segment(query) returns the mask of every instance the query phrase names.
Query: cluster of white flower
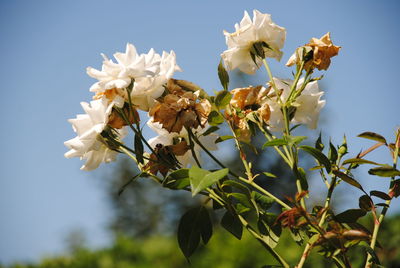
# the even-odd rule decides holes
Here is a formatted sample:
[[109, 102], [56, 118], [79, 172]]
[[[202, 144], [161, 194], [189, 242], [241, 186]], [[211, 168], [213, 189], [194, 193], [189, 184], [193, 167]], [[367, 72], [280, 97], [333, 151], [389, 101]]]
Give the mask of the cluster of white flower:
[[[86, 74], [98, 80], [89, 89], [95, 94], [91, 103], [81, 103], [85, 113], [69, 120], [78, 136], [64, 143], [70, 150], [64, 155], [68, 158], [79, 157], [87, 160], [81, 169], [90, 170], [97, 168], [100, 163], [114, 160], [117, 153], [116, 148], [111, 149], [103, 135], [104, 131], [111, 128], [118, 145], [126, 133], [125, 126], [134, 123], [139, 124], [139, 118], [121, 117], [121, 111], [125, 110], [137, 117], [136, 108], [149, 113], [148, 126], [158, 133], [157, 137], [150, 139], [148, 143], [153, 148], [160, 144], [164, 146], [174, 146], [178, 137], [188, 143], [189, 139], [187, 130], [182, 126], [189, 127], [200, 142], [210, 150], [215, 150], [217, 134], [202, 135], [209, 126], [205, 122], [212, 106], [206, 99], [197, 104], [199, 94], [183, 93], [180, 87], [172, 77], [176, 71], [182, 71], [176, 62], [175, 52], [158, 54], [152, 49], [146, 54], [138, 54], [135, 47], [128, 42], [125, 53], [114, 53], [115, 62], [104, 55], [101, 71], [88, 66]], [[287, 31], [273, 22], [270, 15], [254, 10], [252, 20], [246, 11], [240, 24], [236, 24], [234, 33], [224, 32], [228, 49], [221, 54], [227, 70], [238, 69], [248, 74], [254, 74], [261, 65], [264, 59], [268, 57], [280, 60]], [[296, 110], [291, 122], [305, 124], [312, 129], [316, 127], [320, 110], [326, 102], [320, 99], [323, 94], [319, 89], [317, 81], [309, 82], [303, 87], [304, 80], [299, 80], [296, 87], [300, 93], [291, 104]], [[282, 103], [286, 102], [290, 94], [290, 86], [294, 81], [274, 78], [268, 85], [274, 85], [275, 95], [265, 88], [261, 92], [267, 92], [260, 102], [264, 120], [270, 130], [274, 131], [281, 130], [283, 125]], [[196, 143], [192, 148], [192, 152], [187, 149], [176, 157], [182, 167], [194, 163], [193, 155], [200, 159], [200, 148]], [[332, 56], [340, 47], [333, 47], [326, 36], [323, 43], [314, 40], [309, 49], [319, 46], [319, 52], [315, 53], [315, 57], [324, 52], [328, 44]], [[165, 130], [165, 125], [170, 125], [168, 120], [180, 121], [175, 132]], [[326, 67], [330, 63], [316, 58], [310, 67], [319, 66]], [[235, 103], [241, 102], [240, 98], [251, 96], [239, 90], [232, 91], [232, 94], [238, 94]], [[172, 118], [175, 114], [185, 115], [179, 120]], [[174, 88], [166, 93], [169, 82]], [[172, 102], [176, 99], [182, 99], [176, 104]], [[173, 111], [168, 116], [164, 111]], [[292, 60], [291, 65], [300, 62]], [[253, 88], [246, 88], [249, 93]], [[156, 114], [158, 118], [149, 116]], [[191, 127], [185, 123], [195, 125]], [[119, 124], [115, 123], [117, 117]], [[162, 100], [167, 95], [167, 100]]]
[[[147, 112], [155, 103], [155, 99], [161, 96], [164, 91], [163, 85], [172, 77], [175, 71], [181, 71], [180, 67], [176, 64], [176, 57], [174, 52], [158, 54], [152, 49], [146, 54], [138, 54], [134, 46], [128, 42], [125, 53], [114, 53], [115, 62], [103, 55], [104, 60], [101, 71], [90, 67], [87, 68], [88, 75], [99, 80], [90, 87], [90, 91], [95, 93], [94, 99], [90, 105], [86, 103], [81, 103], [86, 113], [79, 115], [74, 119], [69, 120], [78, 136], [64, 143], [70, 150], [64, 155], [68, 158], [73, 157], [80, 157], [88, 160], [81, 168], [88, 171], [97, 168], [101, 162], [109, 162], [115, 159], [116, 151], [110, 150], [102, 141], [101, 134], [109, 122], [110, 115], [114, 107], [122, 108], [129, 99], [136, 108]], [[122, 128], [117, 130], [118, 138], [122, 140], [123, 134], [127, 132]], [[130, 90], [127, 89], [131, 86]]]

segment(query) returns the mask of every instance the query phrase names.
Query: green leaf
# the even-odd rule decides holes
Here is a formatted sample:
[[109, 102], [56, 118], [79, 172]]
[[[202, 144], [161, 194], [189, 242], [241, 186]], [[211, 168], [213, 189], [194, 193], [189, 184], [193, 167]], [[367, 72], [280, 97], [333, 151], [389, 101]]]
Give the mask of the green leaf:
[[228, 91], [227, 91], [223, 90], [225, 91], [220, 91], [217, 95], [215, 99], [215, 104], [219, 110], [224, 108], [229, 104], [232, 97], [232, 94]]
[[188, 211], [181, 217], [178, 228], [178, 243], [181, 250], [186, 258], [189, 258], [194, 252], [198, 246], [201, 237], [206, 245], [209, 240], [212, 234], [212, 224], [208, 212], [203, 206], [195, 208], [191, 209]]
[[[380, 266], [380, 261], [377, 255], [373, 249], [368, 245], [360, 245], [360, 247], [361, 247], [368, 253], [369, 253], [372, 258], [372, 263], [376, 264]], [[377, 267], [375, 266], [377, 265], [373, 266], [373, 267]]]
[[391, 200], [392, 198], [387, 194], [383, 192], [374, 190], [370, 192], [371, 197], [372, 196], [375, 196], [384, 200]]
[[219, 65], [218, 66], [218, 76], [222, 86], [226, 92], [228, 89], [229, 81], [229, 77], [228, 73], [223, 65], [222, 60], [221, 58]]
[[340, 171], [335, 170], [334, 169], [333, 174], [341, 179], [347, 183], [353, 186], [358, 188], [363, 191], [363, 189], [360, 183], [358, 183], [355, 179], [344, 173]]
[[372, 132], [364, 132], [358, 135], [358, 137], [359, 137], [376, 141], [386, 144], [387, 143], [385, 138], [379, 134]]
[[249, 199], [250, 199], [248, 195], [240, 193], [231, 193], [227, 194], [228, 197], [232, 197], [236, 199], [239, 203], [243, 205], [245, 208], [254, 209], [254, 206]]
[[268, 177], [276, 178], [277, 176], [275, 174], [268, 172], [263, 172], [264, 175]]
[[306, 176], [306, 173], [303, 168], [299, 167], [297, 168], [295, 168], [294, 171], [296, 175], [299, 180], [303, 190], [307, 191], [308, 189], [308, 184]]
[[241, 222], [237, 215], [233, 215], [231, 212], [227, 211], [226, 212], [222, 218], [221, 222], [221, 226], [231, 233], [233, 235], [238, 239], [240, 240], [242, 236], [243, 231], [243, 227]]
[[324, 148], [324, 144], [322, 142], [321, 133], [321, 131], [317, 140], [316, 139], [315, 147], [316, 149], [322, 152], [322, 151]]
[[220, 129], [218, 128], [220, 127], [214, 126], [212, 126], [208, 128], [202, 135], [202, 136], [206, 136]]
[[237, 181], [231, 180], [227, 180], [223, 182], [222, 187], [224, 187], [229, 186], [240, 190], [246, 193], [250, 194], [250, 191], [248, 187], [244, 185]]
[[358, 164], [356, 165], [367, 164], [380, 165], [382, 165], [375, 162], [360, 158], [350, 158], [352, 159], [348, 159], [342, 162], [344, 163], [342, 163], [343, 165], [348, 164]]
[[219, 143], [224, 141], [227, 140], [235, 138], [233, 137], [235, 136], [226, 135], [225, 136], [221, 136], [216, 139], [215, 142], [215, 143]]
[[278, 243], [281, 233], [281, 227], [279, 224], [275, 224], [276, 218], [276, 216], [272, 214], [268, 214], [261, 216], [257, 223], [258, 229], [261, 234], [265, 236], [265, 237], [264, 241], [272, 248], [276, 247]]
[[382, 177], [391, 177], [400, 176], [400, 171], [390, 166], [381, 166], [383, 167], [378, 167], [370, 169], [368, 172], [368, 173], [372, 175], [376, 175]]
[[372, 208], [373, 207], [373, 203], [371, 199], [368, 195], [362, 195], [359, 199], [359, 207], [364, 210], [366, 211], [370, 211]]
[[142, 142], [140, 136], [139, 136], [135, 134], [134, 139], [134, 148], [136, 153], [136, 157], [139, 163], [143, 164], [144, 162], [143, 156], [144, 150]]
[[328, 158], [320, 151], [310, 146], [302, 145], [304, 146], [299, 146], [299, 149], [301, 149], [313, 156], [318, 162], [324, 165], [328, 173], [332, 172], [331, 171], [331, 164]]
[[275, 200], [267, 196], [260, 194], [259, 192], [253, 191], [251, 194], [251, 195], [257, 204], [265, 211], [269, 209], [274, 204]]
[[335, 216], [335, 218], [338, 222], [345, 223], [351, 223], [356, 222], [359, 218], [364, 216], [366, 213], [364, 210], [360, 209], [349, 209]]
[[288, 141], [284, 139], [273, 139], [275, 140], [268, 141], [263, 145], [262, 149], [266, 148], [264, 147], [277, 146], [288, 145]]
[[297, 145], [303, 141], [304, 140], [308, 138], [309, 137], [303, 136], [287, 136], [285, 137], [289, 146]]
[[170, 189], [177, 190], [182, 189], [190, 185], [189, 174], [189, 169], [180, 169], [170, 173], [163, 182], [163, 186], [168, 188]]
[[224, 122], [224, 118], [219, 112], [214, 110], [215, 111], [211, 111], [208, 117], [208, 121], [211, 126], [215, 126], [219, 125]]
[[335, 163], [338, 157], [338, 154], [336, 149], [334, 145], [330, 142], [329, 141], [329, 145], [330, 149], [329, 147], [328, 158], [330, 159], [331, 163]]
[[189, 174], [190, 182], [192, 190], [192, 196], [194, 196], [198, 193], [203, 190], [222, 179], [223, 178], [228, 174], [229, 170], [228, 168], [223, 169], [210, 173], [209, 171], [201, 169], [195, 166], [189, 169]]

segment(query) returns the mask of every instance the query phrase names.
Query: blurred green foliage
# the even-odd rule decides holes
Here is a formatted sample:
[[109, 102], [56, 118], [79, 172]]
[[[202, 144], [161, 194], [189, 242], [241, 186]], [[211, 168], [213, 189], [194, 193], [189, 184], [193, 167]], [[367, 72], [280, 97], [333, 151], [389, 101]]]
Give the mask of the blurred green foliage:
[[[153, 236], [137, 239], [133, 239], [121, 235], [117, 236], [112, 246], [103, 249], [93, 250], [83, 247], [74, 249], [69, 255], [45, 258], [37, 264], [15, 264], [8, 266], [0, 266], [2, 268], [110, 268], [143, 268], [147, 267], [168, 268], [182, 268], [186, 267], [201, 268], [205, 267], [226, 268], [260, 268], [266, 265], [276, 264], [273, 260], [253, 238], [246, 231], [241, 242], [221, 228], [216, 230], [208, 245], [199, 249], [190, 260], [190, 265], [180, 252], [175, 236]], [[380, 242], [385, 250], [378, 250], [379, 256], [384, 267], [400, 267], [400, 234], [397, 229], [400, 224], [400, 215], [386, 219], [379, 237]], [[302, 251], [300, 246], [291, 241], [290, 234], [284, 233], [277, 248], [293, 266], [297, 261]], [[335, 267], [328, 263], [318, 253], [314, 252], [307, 261], [306, 267]], [[350, 255], [354, 267], [361, 267], [364, 261], [365, 255], [361, 250], [356, 248]]]

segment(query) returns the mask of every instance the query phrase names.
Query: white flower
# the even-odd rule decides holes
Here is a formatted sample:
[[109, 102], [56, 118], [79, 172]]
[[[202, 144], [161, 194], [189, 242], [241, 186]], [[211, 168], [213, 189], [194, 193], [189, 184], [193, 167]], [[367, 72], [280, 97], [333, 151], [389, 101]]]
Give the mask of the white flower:
[[[154, 104], [154, 100], [162, 95], [164, 91], [163, 85], [172, 77], [175, 71], [182, 71], [176, 63], [176, 54], [172, 51], [169, 53], [163, 52], [162, 57], [152, 49], [146, 54], [138, 54], [134, 46], [128, 42], [125, 53], [115, 53], [114, 56], [117, 62], [114, 62], [103, 55], [104, 59], [101, 71], [90, 67], [87, 68], [88, 75], [99, 80], [89, 90], [98, 94], [113, 89], [124, 89], [117, 92], [123, 92], [134, 80], [134, 85], [131, 94], [133, 104], [146, 111]], [[121, 96], [127, 99], [127, 95], [122, 93]]]
[[[317, 81], [314, 81], [307, 84], [301, 94], [292, 105], [297, 108], [291, 123], [296, 124], [306, 124], [311, 129], [315, 129], [317, 126], [320, 110], [325, 106], [325, 100], [320, 100], [324, 92], [320, 90]], [[271, 113], [269, 124], [270, 130], [277, 131], [282, 130], [284, 126], [284, 119], [276, 96], [267, 101], [270, 107]], [[290, 92], [290, 87], [293, 82], [292, 80], [286, 80], [275, 78], [273, 78], [276, 86], [278, 90], [282, 90], [281, 98], [282, 102], [285, 102], [289, 96]], [[297, 82], [297, 89], [301, 88], [304, 82], [303, 78]], [[270, 94], [275, 93], [273, 89], [271, 89]]]
[[240, 23], [235, 25], [235, 32], [231, 33], [224, 31], [226, 42], [228, 49], [221, 54], [222, 59], [223, 59], [228, 70], [238, 68], [243, 72], [253, 75], [262, 63], [262, 60], [258, 57], [255, 58], [257, 65], [254, 62], [250, 54], [254, 43], [265, 42], [270, 48], [263, 47], [265, 57], [280, 59], [283, 53], [279, 50], [283, 47], [286, 35], [286, 30], [272, 22], [270, 14], [262, 14], [257, 10], [253, 10], [253, 22], [246, 10], [244, 13], [244, 17]]
[[[174, 145], [174, 140], [177, 140], [179, 138], [183, 138], [189, 145], [189, 138], [186, 129], [182, 129], [180, 133], [171, 132], [171, 133], [164, 129], [160, 123], [154, 122], [150, 119], [147, 123], [149, 127], [159, 134], [157, 137], [151, 138], [148, 142], [150, 146], [154, 148], [157, 144], [161, 144], [165, 146]], [[208, 124], [204, 129], [200, 126], [196, 129], [192, 129], [193, 134], [198, 138], [202, 145], [210, 151], [214, 151], [218, 149], [215, 142], [219, 135], [212, 133], [206, 136], [201, 135], [208, 129]], [[176, 156], [177, 159], [182, 166], [182, 167], [186, 167], [189, 165], [197, 165], [195, 160], [193, 157], [192, 153], [189, 149], [186, 153], [180, 156]], [[200, 146], [195, 143], [194, 149], [196, 156], [200, 163], [202, 163], [200, 152], [202, 150]]]
[[[109, 101], [104, 97], [101, 99], [91, 101], [90, 104], [82, 101], [81, 106], [87, 114], [80, 114], [74, 119], [67, 120], [72, 124], [74, 130], [78, 136], [63, 143], [70, 149], [65, 155], [66, 158], [79, 157], [82, 159], [86, 159], [86, 163], [80, 168], [83, 170], [91, 170], [95, 169], [103, 162], [110, 162], [115, 160], [117, 152], [109, 149], [101, 140], [100, 133], [103, 131], [107, 124], [109, 116], [111, 112], [113, 104], [109, 104]], [[119, 130], [118, 132], [121, 139], [125, 134], [125, 130]]]

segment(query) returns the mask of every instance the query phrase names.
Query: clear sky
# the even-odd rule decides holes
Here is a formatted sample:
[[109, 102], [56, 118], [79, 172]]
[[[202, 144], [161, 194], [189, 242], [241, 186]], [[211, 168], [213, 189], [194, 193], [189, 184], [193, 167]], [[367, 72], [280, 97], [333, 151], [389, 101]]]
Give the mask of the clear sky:
[[[270, 13], [277, 24], [288, 29], [282, 64], [271, 64], [276, 76], [285, 78], [290, 76], [290, 69], [283, 66], [296, 47], [306, 43], [312, 37], [319, 37], [330, 30], [334, 43], [343, 46], [339, 56], [334, 58], [322, 84], [327, 102], [323, 115], [327, 122], [322, 132], [331, 135], [334, 142], [339, 143], [346, 132], [353, 154], [372, 143], [355, 138], [357, 134], [369, 130], [378, 132], [387, 137], [393, 137], [394, 129], [400, 125], [398, 104], [400, 97], [398, 65], [400, 61], [399, 14], [400, 1], [265, 1], [136, 1], [130, 0], [42, 1], [1, 0], [0, 7], [1, 95], [4, 101], [0, 108], [2, 114], [0, 167], [0, 263], [18, 260], [34, 260], [46, 255], [61, 252], [64, 246], [63, 241], [68, 231], [78, 227], [86, 231], [92, 245], [105, 245], [108, 240], [105, 229], [110, 213], [100, 186], [100, 180], [106, 180], [112, 163], [90, 173], [78, 170], [82, 163], [78, 159], [68, 160], [62, 155], [67, 151], [62, 142], [75, 136], [67, 119], [83, 112], [78, 102], [91, 100], [91, 94], [88, 89], [94, 80], [87, 76], [85, 70], [87, 66], [101, 67], [101, 52], [110, 56], [117, 51], [124, 51], [127, 42], [133, 43], [142, 54], [152, 48], [158, 52], [175, 50], [179, 64], [184, 71], [175, 77], [193, 81], [210, 90], [219, 88], [216, 70], [220, 54], [226, 47], [222, 30], [233, 31], [233, 25], [242, 18], [244, 10], [258, 9], [264, 13]], [[359, 178], [370, 190], [374, 187], [386, 190], [388, 181], [363, 177]], [[359, 193], [350, 191], [349, 195], [357, 194], [350, 204], [356, 206]], [[383, 151], [377, 153], [375, 157], [389, 159]], [[398, 199], [394, 204], [399, 212]], [[258, 75], [266, 75], [261, 70]]]

